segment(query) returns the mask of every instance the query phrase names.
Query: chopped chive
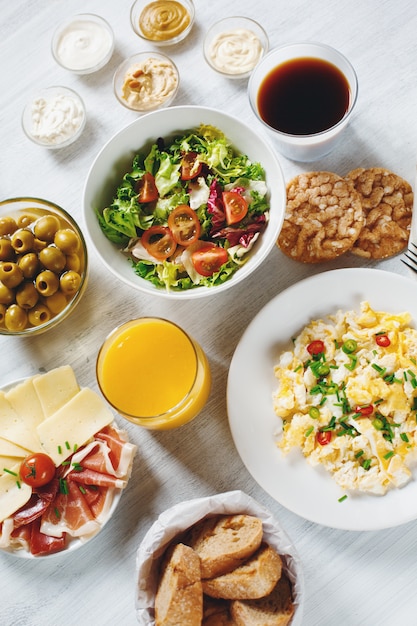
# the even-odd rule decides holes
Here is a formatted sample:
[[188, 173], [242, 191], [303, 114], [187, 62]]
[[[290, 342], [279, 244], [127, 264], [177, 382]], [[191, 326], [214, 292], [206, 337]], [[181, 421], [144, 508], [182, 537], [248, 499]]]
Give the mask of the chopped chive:
[[298, 366], [294, 369], [294, 372], [297, 372], [301, 370], [302, 368], [302, 366], [300, 365]]
[[69, 449], [70, 451], [70, 445], [68, 441], [67, 442], [66, 440], [65, 445], [68, 451]]
[[411, 384], [414, 389], [417, 387], [417, 382], [416, 378], [412, 378], [411, 380]]
[[79, 489], [82, 494], [84, 495], [86, 494], [86, 490], [85, 489], [82, 485], [79, 485]]
[[390, 451], [384, 455], [384, 459], [388, 460], [389, 459], [394, 455], [394, 452], [392, 451]]
[[355, 458], [357, 459], [361, 457], [364, 453], [364, 452], [362, 449], [360, 450], [355, 454]]
[[339, 498], [338, 501], [338, 502], [342, 502], [346, 500], [348, 496], [345, 494]]
[[17, 484], [18, 489], [21, 489], [21, 485], [20, 481], [16, 481], [16, 486]]
[[374, 405], [377, 405], [383, 402], [384, 401], [383, 398], [380, 398], [374, 401]]
[[68, 487], [67, 481], [63, 478], [60, 478], [59, 481], [59, 487], [60, 493], [64, 495], [68, 495], [69, 492]]
[[58, 454], [62, 454], [62, 448], [59, 444], [58, 447]]
[[352, 415], [352, 419], [359, 419], [357, 418], [362, 417], [362, 413], [358, 412], [360, 413], [355, 413]]
[[58, 519], [60, 519], [61, 515], [57, 507], [54, 507], [54, 511], [55, 515], [57, 518]]
[[79, 471], [83, 471], [83, 468], [81, 464], [77, 462], [76, 462], [72, 464], [74, 469], [74, 471], [81, 472]]
[[371, 465], [371, 459], [365, 459], [363, 462], [362, 466], [366, 471], [369, 470], [369, 469]]
[[68, 461], [64, 461], [60, 464], [63, 466], [68, 466], [70, 465], [70, 461], [66, 460]]
[[371, 366], [380, 374], [383, 375], [385, 373], [386, 369], [381, 367], [378, 364], [374, 363], [373, 362]]
[[3, 468], [3, 470], [4, 472], [16, 477], [19, 475], [13, 471], [6, 468]]
[[78, 444], [74, 444], [73, 450], [74, 454], [76, 452], [78, 448]]
[[409, 439], [407, 433], [402, 433], [401, 432], [400, 437], [404, 442], [408, 443], [409, 441]]
[[410, 361], [415, 365], [417, 365], [417, 359], [416, 361], [415, 357], [410, 357]]

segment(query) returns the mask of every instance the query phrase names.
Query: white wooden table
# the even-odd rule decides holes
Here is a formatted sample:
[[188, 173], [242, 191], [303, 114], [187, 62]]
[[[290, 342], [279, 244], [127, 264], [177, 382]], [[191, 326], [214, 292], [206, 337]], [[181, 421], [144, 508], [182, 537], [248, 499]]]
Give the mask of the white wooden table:
[[[326, 266], [314, 267], [293, 263], [275, 248], [254, 275], [239, 287], [210, 301], [169, 302], [134, 292], [108, 275], [91, 249], [89, 289], [72, 317], [52, 332], [28, 340], [0, 337], [0, 380], [2, 384], [67, 363], [73, 366], [81, 384], [95, 387], [95, 358], [103, 337], [120, 321], [143, 314], [164, 316], [182, 325], [203, 345], [211, 364], [214, 385], [206, 408], [196, 421], [175, 431], [154, 433], [129, 425], [129, 436], [139, 446], [131, 482], [114, 517], [98, 537], [73, 555], [32, 562], [0, 553], [0, 625], [5, 626], [62, 626], [92, 624], [133, 626], [136, 622], [134, 602], [136, 548], [159, 512], [181, 500], [240, 488], [270, 508], [287, 530], [303, 561], [306, 587], [304, 626], [417, 625], [417, 522], [378, 532], [344, 532], [313, 524], [291, 513], [267, 495], [249, 475], [233, 445], [226, 414], [226, 385], [229, 363], [242, 333], [255, 314], [274, 296], [298, 280], [326, 269], [365, 264], [347, 255]], [[112, 93], [112, 75], [123, 57], [147, 48], [130, 29], [128, 0], [52, 2], [48, 0], [3, 0], [0, 27], [1, 55], [1, 91], [0, 197], [33, 196], [49, 199], [66, 208], [82, 224], [82, 191], [87, 172], [100, 147], [117, 131], [137, 117], [120, 106]], [[196, 1], [196, 23], [188, 40], [169, 51], [181, 73], [181, 86], [175, 103], [214, 106], [256, 125], [246, 94], [246, 81], [231, 81], [218, 76], [205, 64], [202, 50], [203, 36], [210, 23], [224, 16], [238, 14], [258, 19], [268, 32], [271, 46], [311, 39], [335, 46], [349, 58], [358, 73], [360, 98], [346, 138], [337, 151], [314, 165], [314, 169], [327, 169], [343, 175], [357, 166], [384, 166], [414, 183], [417, 141], [417, 19], [414, 0], [347, 0], [342, 3], [329, 0], [227, 0]], [[67, 85], [79, 92], [87, 106], [88, 122], [82, 138], [70, 148], [51, 152], [30, 143], [22, 133], [20, 116], [32, 89], [55, 84]], [[63, 17], [80, 12], [98, 13], [108, 20], [115, 31], [116, 50], [108, 66], [94, 75], [76, 76], [61, 69], [51, 58], [50, 43], [55, 26]], [[279, 158], [286, 179], [311, 167]], [[382, 269], [410, 275], [398, 257], [374, 265]]]

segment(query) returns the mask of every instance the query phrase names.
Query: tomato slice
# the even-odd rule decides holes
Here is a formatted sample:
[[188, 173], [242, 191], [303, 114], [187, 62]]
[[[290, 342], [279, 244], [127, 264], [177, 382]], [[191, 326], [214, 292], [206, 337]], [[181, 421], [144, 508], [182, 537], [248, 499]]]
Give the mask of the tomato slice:
[[223, 264], [227, 262], [228, 258], [227, 252], [224, 248], [217, 246], [206, 246], [208, 247], [203, 247], [193, 252], [191, 256], [192, 262], [197, 272], [203, 276], [207, 277], [211, 276], [220, 269]]
[[54, 462], [46, 453], [35, 453], [25, 458], [21, 464], [19, 472], [21, 480], [31, 487], [40, 487], [45, 485], [51, 481], [54, 478], [56, 469]]
[[198, 217], [195, 211], [187, 205], [183, 204], [178, 206], [172, 211], [168, 217], [168, 226], [176, 243], [183, 246], [188, 246], [198, 240], [201, 230], [201, 225]]
[[370, 405], [366, 405], [362, 406], [358, 405], [355, 408], [355, 413], [359, 413], [363, 416], [368, 416], [372, 414], [374, 410], [374, 408], [372, 404], [368, 404]]
[[136, 182], [135, 189], [138, 194], [138, 201], [141, 203], [148, 203], [153, 202], [157, 200], [159, 195], [153, 175], [146, 171], [140, 180]]
[[332, 436], [332, 435], [331, 431], [318, 431], [316, 436], [317, 440], [318, 443], [323, 446], [329, 444], [331, 440]]
[[190, 180], [196, 177], [201, 173], [202, 167], [202, 163], [198, 160], [198, 156], [197, 152], [187, 152], [183, 157], [181, 161], [181, 180]]
[[376, 335], [375, 340], [378, 346], [383, 347], [388, 347], [391, 343], [391, 342], [387, 334], [379, 334], [381, 335]]
[[324, 352], [325, 350], [325, 346], [323, 341], [321, 340], [313, 340], [307, 347], [307, 351], [312, 355], [316, 355]]
[[227, 191], [222, 193], [222, 198], [224, 206], [226, 219], [227, 224], [230, 225], [234, 224], [242, 220], [246, 215], [248, 211], [248, 203], [242, 195], [236, 191]]
[[161, 225], [155, 225], [144, 231], [141, 241], [146, 250], [157, 260], [165, 260], [173, 254], [177, 245], [169, 228]]

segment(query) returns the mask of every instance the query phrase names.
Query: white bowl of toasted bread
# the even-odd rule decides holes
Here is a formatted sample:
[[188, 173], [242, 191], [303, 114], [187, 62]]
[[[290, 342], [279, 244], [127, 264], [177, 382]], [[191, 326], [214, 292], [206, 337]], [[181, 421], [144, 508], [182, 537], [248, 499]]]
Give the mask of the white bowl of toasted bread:
[[138, 622], [144, 626], [168, 626], [178, 622], [184, 626], [255, 626], [266, 623], [276, 626], [296, 626], [301, 624], [303, 605], [303, 576], [300, 560], [292, 543], [278, 522], [266, 508], [241, 491], [233, 491], [182, 502], [162, 513], [148, 531], [138, 549], [137, 559], [136, 613]]

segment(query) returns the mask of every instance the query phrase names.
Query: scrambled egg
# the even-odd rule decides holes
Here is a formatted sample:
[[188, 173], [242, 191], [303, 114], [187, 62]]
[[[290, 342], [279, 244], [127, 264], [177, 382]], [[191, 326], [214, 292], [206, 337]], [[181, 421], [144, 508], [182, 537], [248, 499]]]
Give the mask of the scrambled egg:
[[275, 368], [278, 387], [272, 398], [275, 412], [283, 421], [283, 433], [277, 444], [285, 454], [294, 448], [299, 448], [312, 466], [323, 465], [342, 488], [383, 495], [391, 488], [404, 486], [411, 478], [410, 466], [416, 457], [417, 443], [417, 330], [410, 327], [411, 317], [409, 313], [394, 314], [374, 311], [368, 302], [361, 302], [360, 311], [337, 312], [327, 318], [313, 321], [295, 338], [293, 350], [282, 353]]

